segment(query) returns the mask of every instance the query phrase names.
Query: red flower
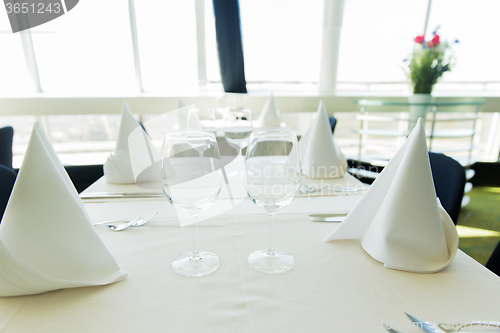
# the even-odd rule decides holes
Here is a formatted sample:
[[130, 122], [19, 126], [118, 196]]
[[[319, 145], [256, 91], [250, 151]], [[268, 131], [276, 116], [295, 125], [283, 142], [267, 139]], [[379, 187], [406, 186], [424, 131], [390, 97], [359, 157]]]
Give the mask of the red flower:
[[440, 42], [440, 38], [439, 35], [435, 34], [434, 35], [434, 36], [431, 41], [432, 41], [433, 46], [437, 46]]
[[414, 42], [420, 44], [423, 43], [425, 40], [425, 35], [421, 35], [416, 37], [415, 37], [414, 41], [416, 41]]

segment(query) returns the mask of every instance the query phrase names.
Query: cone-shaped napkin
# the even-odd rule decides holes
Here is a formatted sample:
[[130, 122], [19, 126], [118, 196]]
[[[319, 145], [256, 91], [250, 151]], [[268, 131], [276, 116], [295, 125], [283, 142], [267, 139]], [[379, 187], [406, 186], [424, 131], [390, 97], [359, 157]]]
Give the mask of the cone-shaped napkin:
[[12, 296], [43, 293], [51, 290], [113, 283], [125, 279], [128, 274], [121, 270], [95, 231], [84, 207], [70, 179], [56, 155], [40, 125], [36, 122], [31, 136], [26, 153], [0, 226], [0, 296]]
[[436, 198], [427, 149], [425, 131], [422, 119], [419, 119], [416, 126], [404, 144], [384, 169], [358, 203], [333, 233], [327, 237], [325, 241], [343, 239], [362, 239], [361, 245], [366, 252], [389, 268], [426, 273], [436, 272], [448, 266], [453, 259], [458, 248], [458, 234], [451, 219]]
[[272, 94], [267, 101], [265, 105], [254, 124], [256, 127], [269, 129], [267, 128], [279, 128], [281, 125], [281, 117], [280, 112], [277, 108]]
[[319, 107], [315, 118], [303, 137], [299, 142], [299, 147], [301, 154], [303, 175], [312, 178], [338, 178], [343, 177], [347, 167], [347, 160], [333, 138], [326, 108], [324, 102], [320, 101]]
[[133, 116], [126, 102], [124, 102], [122, 110], [119, 132], [116, 147], [114, 153], [107, 160], [104, 165], [104, 172], [105, 178], [108, 183], [131, 184], [131, 183], [152, 181], [159, 179], [160, 170], [159, 169], [159, 163], [154, 163], [161, 159], [160, 155], [152, 144], [150, 139], [138, 122]]

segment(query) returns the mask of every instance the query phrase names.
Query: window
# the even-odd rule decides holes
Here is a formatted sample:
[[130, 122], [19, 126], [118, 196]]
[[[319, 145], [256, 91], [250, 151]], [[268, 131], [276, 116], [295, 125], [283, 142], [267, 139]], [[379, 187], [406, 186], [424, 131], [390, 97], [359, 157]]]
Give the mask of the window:
[[213, 4], [212, 0], [205, 0], [205, 36], [206, 56], [207, 74], [207, 78], [209, 82], [214, 82], [219, 83], [219, 88], [221, 80], [217, 48], [215, 26]]
[[[92, 97], [128, 97], [140, 94], [136, 72], [140, 70], [144, 92], [168, 96], [205, 95], [198, 100], [203, 104], [212, 103], [213, 96], [204, 92], [220, 92], [222, 88], [219, 67], [212, 0], [134, 0], [139, 61], [134, 58], [134, 44], [128, 0], [84, 0], [65, 15], [31, 30], [31, 41], [11, 32], [7, 14], [0, 14], [0, 44], [4, 52], [0, 53], [0, 97], [31, 96], [84, 96], [90, 107], [95, 106], [99, 115], [74, 115], [65, 103], [44, 104], [44, 109], [67, 115], [2, 116], [0, 124], [15, 126], [15, 153], [23, 154], [34, 120], [42, 120], [57, 151], [66, 153], [70, 164], [69, 154], [88, 151], [100, 153], [98, 163], [112, 150], [118, 115], [101, 115], [106, 112], [118, 113], [119, 107], [108, 109], [117, 102]], [[251, 92], [289, 92], [295, 95], [317, 95], [323, 32], [324, 0], [239, 0], [247, 88]], [[423, 32], [428, 0], [346, 0], [340, 44], [337, 91], [339, 95], [404, 95], [410, 92], [403, 69], [403, 60], [412, 50], [414, 37]], [[430, 33], [439, 23], [441, 36], [451, 42], [457, 37], [456, 65], [435, 88], [435, 92], [485, 95], [498, 93], [500, 89], [500, 64], [496, 59], [499, 47], [495, 37], [500, 25], [495, 16], [500, 10], [500, 2], [496, 0], [432, 0], [428, 27]], [[153, 103], [157, 108], [160, 101], [144, 98], [144, 107], [132, 111], [145, 113]], [[7, 100], [2, 111], [7, 114], [14, 114], [9, 108], [17, 109], [16, 101]], [[305, 118], [295, 118], [285, 114], [288, 123], [305, 126]], [[24, 55], [35, 55], [37, 68], [28, 67]], [[352, 111], [351, 99], [342, 100], [347, 109], [337, 111]], [[35, 91], [37, 70], [42, 92]], [[498, 116], [490, 122], [498, 128]], [[296, 110], [300, 102], [286, 107]], [[26, 107], [22, 114], [28, 114], [32, 111]]]
[[29, 77], [27, 69], [20, 37], [16, 34], [12, 34], [10, 24], [7, 18], [7, 15], [2, 13], [0, 16], [0, 44], [2, 48], [0, 55], [0, 96], [12, 96], [35, 91], [34, 88]]
[[33, 45], [38, 67], [42, 90], [49, 93], [77, 95], [124, 95], [136, 92], [127, 2], [120, 0], [92, 1], [79, 1], [77, 7], [59, 18], [32, 29]]
[[[421, 0], [416, 1], [400, 0], [346, 0], [340, 46], [338, 74], [338, 90], [368, 90], [362, 83], [405, 83], [406, 79], [403, 69], [403, 60], [412, 51], [412, 39], [423, 30], [426, 12], [425, 1]], [[406, 85], [387, 86], [387, 89], [398, 90], [404, 89]]]
[[[500, 83], [500, 63], [498, 59], [500, 47], [497, 41], [497, 37], [500, 26], [497, 15], [500, 11], [500, 2], [493, 0], [477, 0], [472, 2], [465, 0], [433, 0], [429, 23], [430, 32], [437, 26], [442, 26], [439, 31], [442, 38], [452, 42], [457, 39], [461, 42], [455, 47], [456, 63], [451, 72], [444, 75], [441, 86], [441, 90], [452, 90], [471, 91], [484, 90], [489, 91], [494, 90], [498, 91]], [[463, 83], [462, 85], [449, 83]]]
[[293, 0], [240, 0], [240, 8], [246, 79], [248, 83], [257, 82], [273, 82], [290, 83], [317, 82], [319, 77], [321, 49], [323, 10], [323, 0], [311, 0], [307, 1]]
[[195, 1], [175, 1], [139, 0], [135, 2], [139, 51], [140, 56], [143, 87], [146, 92], [189, 91], [197, 89], [198, 84], [195, 5]]

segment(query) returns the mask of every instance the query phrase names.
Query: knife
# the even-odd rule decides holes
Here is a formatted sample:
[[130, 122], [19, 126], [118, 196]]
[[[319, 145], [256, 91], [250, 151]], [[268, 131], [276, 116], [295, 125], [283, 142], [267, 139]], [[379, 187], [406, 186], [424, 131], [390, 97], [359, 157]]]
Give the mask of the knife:
[[332, 213], [328, 214], [313, 214], [309, 215], [309, 217], [310, 221], [315, 222], [342, 222], [345, 217], [346, 217], [348, 213]]
[[153, 192], [145, 192], [129, 193], [107, 192], [100, 192], [98, 193], [84, 193], [80, 194], [80, 198], [83, 200], [107, 199], [133, 198], [165, 198], [165, 195], [163, 193]]

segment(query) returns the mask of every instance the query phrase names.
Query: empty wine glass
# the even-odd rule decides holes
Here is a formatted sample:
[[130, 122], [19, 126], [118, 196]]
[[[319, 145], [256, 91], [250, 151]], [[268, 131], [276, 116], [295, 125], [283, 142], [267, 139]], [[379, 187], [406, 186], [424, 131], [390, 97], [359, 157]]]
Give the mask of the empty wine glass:
[[252, 121], [252, 115], [251, 110], [247, 109], [239, 108], [237, 109], [231, 109], [226, 115], [224, 123], [224, 128], [225, 138], [227, 142], [237, 144], [241, 149], [248, 144], [248, 142], [250, 135], [253, 130]]
[[269, 249], [254, 251], [247, 259], [252, 268], [263, 273], [274, 274], [283, 273], [291, 269], [295, 265], [293, 256], [283, 251], [276, 250], [274, 246], [274, 216], [278, 210], [290, 204], [295, 198], [301, 186], [302, 181], [300, 155], [298, 149], [297, 138], [295, 133], [284, 131], [275, 131], [271, 130], [254, 132], [251, 134], [245, 158], [245, 177], [244, 182], [249, 197], [256, 205], [266, 210], [269, 215]]
[[172, 264], [174, 271], [181, 275], [191, 277], [197, 277], [209, 274], [216, 270], [219, 265], [219, 257], [213, 253], [199, 251], [197, 240], [197, 226], [196, 221], [200, 212], [210, 208], [215, 202], [221, 190], [222, 182], [221, 163], [219, 149], [214, 134], [206, 132], [181, 132], [167, 135], [164, 146], [161, 171], [162, 187], [165, 194], [170, 203], [181, 210], [188, 212], [195, 223], [193, 227], [193, 251], [177, 257]]
[[194, 108], [189, 110], [188, 115], [188, 130], [198, 130], [200, 126], [204, 132], [209, 132], [216, 133], [217, 129], [216, 124], [215, 113], [214, 109], [210, 108]]

